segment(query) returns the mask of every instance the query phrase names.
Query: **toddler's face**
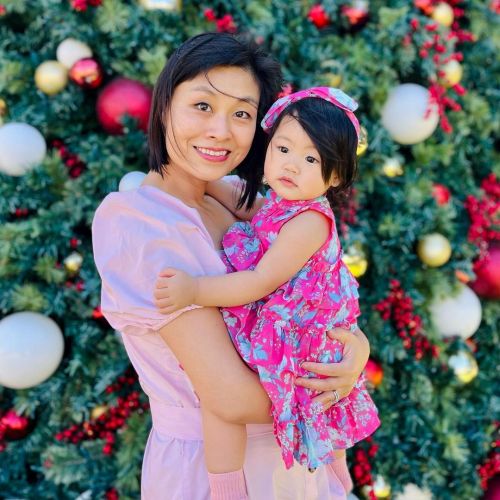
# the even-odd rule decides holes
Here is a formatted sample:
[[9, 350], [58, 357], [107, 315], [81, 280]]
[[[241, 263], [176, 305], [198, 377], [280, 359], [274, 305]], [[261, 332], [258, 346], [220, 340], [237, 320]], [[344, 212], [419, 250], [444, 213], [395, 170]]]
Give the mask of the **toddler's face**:
[[321, 159], [319, 153], [309, 137], [295, 118], [288, 116], [283, 119], [269, 144], [266, 155], [264, 170], [266, 181], [275, 192], [284, 199], [293, 200], [309, 200], [324, 194], [336, 181], [334, 177], [331, 183], [325, 183], [321, 171]]

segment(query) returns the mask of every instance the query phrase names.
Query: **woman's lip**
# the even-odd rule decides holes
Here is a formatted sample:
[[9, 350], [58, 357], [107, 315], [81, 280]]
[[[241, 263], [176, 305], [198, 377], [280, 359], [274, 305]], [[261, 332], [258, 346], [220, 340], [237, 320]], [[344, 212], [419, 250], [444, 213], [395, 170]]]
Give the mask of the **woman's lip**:
[[[198, 154], [200, 156], [204, 159], [205, 159], [212, 162], [221, 162], [226, 161], [229, 156], [231, 152], [229, 150], [222, 148], [200, 148], [195, 146], [194, 148]], [[217, 152], [224, 151], [228, 152], [227, 153], [223, 155], [217, 155], [219, 156], [214, 155], [201, 151], [201, 149]]]

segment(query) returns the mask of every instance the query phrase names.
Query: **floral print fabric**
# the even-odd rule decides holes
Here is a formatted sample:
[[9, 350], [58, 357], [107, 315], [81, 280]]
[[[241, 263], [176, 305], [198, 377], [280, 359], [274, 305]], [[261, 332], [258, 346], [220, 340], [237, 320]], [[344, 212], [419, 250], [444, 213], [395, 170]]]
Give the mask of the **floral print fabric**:
[[341, 259], [341, 249], [333, 213], [325, 196], [311, 200], [292, 201], [283, 199], [270, 189], [265, 205], [250, 222], [236, 222], [223, 237], [223, 259], [229, 272], [253, 269], [273, 242], [283, 225], [298, 214], [308, 210], [319, 211], [331, 221], [331, 231], [328, 239], [297, 274], [271, 294], [256, 302], [241, 306], [222, 309], [223, 316], [235, 346], [246, 363], [259, 374], [260, 379], [271, 400], [275, 436], [280, 446], [286, 467], [290, 468], [295, 460], [313, 469], [334, 460], [333, 450], [348, 448], [373, 433], [380, 423], [377, 410], [365, 387], [361, 376], [351, 394], [325, 412], [310, 400], [316, 394], [306, 388], [295, 386], [294, 379], [299, 376], [309, 377], [315, 375], [301, 368], [300, 363], [306, 360], [325, 363], [339, 362], [342, 358], [342, 343], [327, 338], [326, 331], [334, 327], [343, 327], [352, 331], [357, 327], [356, 319], [359, 314], [357, 283]]

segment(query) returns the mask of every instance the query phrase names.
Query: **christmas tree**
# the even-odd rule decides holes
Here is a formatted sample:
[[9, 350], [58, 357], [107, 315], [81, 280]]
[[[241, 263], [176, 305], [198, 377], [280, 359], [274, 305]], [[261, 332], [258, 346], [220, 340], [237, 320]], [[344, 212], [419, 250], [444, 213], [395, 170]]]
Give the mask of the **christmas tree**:
[[282, 92], [315, 85], [339, 86], [358, 101], [364, 140], [359, 149], [360, 175], [347, 207], [338, 215], [346, 261], [360, 282], [362, 315], [360, 325], [371, 341], [371, 358], [366, 370], [383, 424], [373, 437], [348, 452], [357, 496], [371, 498], [421, 499], [469, 499], [500, 494], [493, 477], [500, 472], [498, 421], [500, 282], [500, 168], [493, 138], [498, 134], [499, 19], [500, 5], [497, 0], [430, 0], [287, 2], [278, 0], [182, 2], [159, 0], [0, 0], [0, 498], [138, 498], [141, 457], [151, 423], [146, 401], [117, 334], [110, 328], [99, 310], [100, 282], [92, 259], [90, 226], [95, 209], [108, 192], [134, 187], [148, 167], [145, 134], [152, 86], [173, 49], [193, 34], [215, 30], [241, 33], [254, 39], [281, 62], [287, 83]]

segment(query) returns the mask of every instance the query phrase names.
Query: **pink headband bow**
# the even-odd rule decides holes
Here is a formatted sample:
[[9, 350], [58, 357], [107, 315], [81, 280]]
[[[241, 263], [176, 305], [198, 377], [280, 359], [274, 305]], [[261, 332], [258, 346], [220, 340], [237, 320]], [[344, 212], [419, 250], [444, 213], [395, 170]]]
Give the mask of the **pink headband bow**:
[[358, 106], [357, 102], [339, 89], [331, 87], [314, 87], [307, 89], [298, 91], [294, 93], [285, 96], [277, 100], [271, 107], [266, 114], [261, 123], [263, 130], [267, 132], [272, 127], [283, 110], [291, 104], [300, 100], [313, 97], [323, 99], [335, 105], [346, 112], [356, 131], [359, 141], [360, 129], [359, 123], [354, 113]]

